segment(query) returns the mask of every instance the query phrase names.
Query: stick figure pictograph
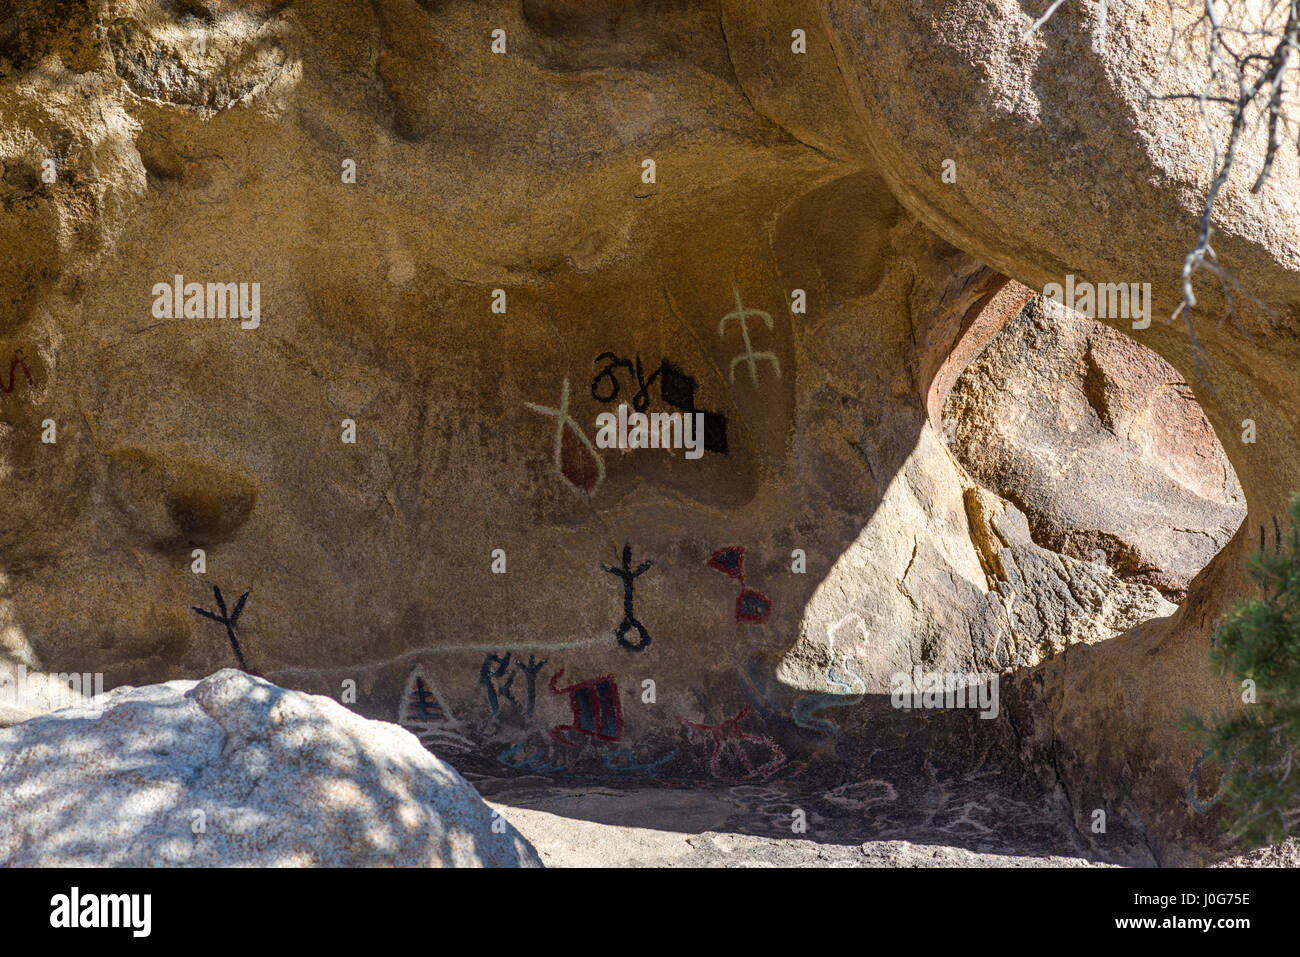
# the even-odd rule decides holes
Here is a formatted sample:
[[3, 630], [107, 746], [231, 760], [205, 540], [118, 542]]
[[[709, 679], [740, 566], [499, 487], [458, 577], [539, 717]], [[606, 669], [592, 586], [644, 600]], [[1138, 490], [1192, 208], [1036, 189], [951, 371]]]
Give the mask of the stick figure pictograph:
[[[633, 571], [631, 567], [631, 544], [625, 544], [622, 551], [622, 567], [618, 568], [602, 564], [604, 571], [618, 576], [623, 580], [624, 592], [624, 617], [615, 633], [618, 643], [629, 651], [641, 651], [650, 643], [651, 637], [643, 625], [634, 615], [634, 580], [653, 565], [653, 561], [644, 561]], [[636, 631], [640, 636], [640, 640], [634, 644], [625, 639], [629, 631]]]
[[238, 599], [232, 612], [228, 612], [226, 604], [220, 588], [214, 584], [213, 589], [214, 599], [221, 614], [218, 614], [196, 606], [190, 606], [193, 611], [224, 626], [230, 643], [240, 669], [251, 674], [255, 674], [248, 667], [238, 640], [235, 629], [250, 593], [246, 591]]

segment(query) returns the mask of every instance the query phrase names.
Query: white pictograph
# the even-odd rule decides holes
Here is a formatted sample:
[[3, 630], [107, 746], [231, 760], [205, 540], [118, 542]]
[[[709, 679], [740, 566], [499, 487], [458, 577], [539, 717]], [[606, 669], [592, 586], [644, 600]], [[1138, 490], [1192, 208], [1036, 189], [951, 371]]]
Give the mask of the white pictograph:
[[756, 309], [748, 309], [743, 306], [738, 290], [733, 286], [736, 303], [736, 309], [722, 317], [719, 326], [719, 337], [724, 338], [728, 320], [738, 320], [745, 351], [731, 360], [729, 369], [730, 381], [735, 384], [735, 366], [741, 362], [747, 362], [752, 385], [758, 387], [757, 360], [766, 360], [771, 362], [778, 379], [782, 376], [778, 356], [771, 352], [754, 352], [746, 319], [752, 316], [761, 317], [770, 332], [774, 327], [774, 321], [771, 315], [765, 311]]
[[[540, 414], [555, 417], [557, 424], [554, 442], [554, 465], [557, 472], [574, 490], [593, 495], [605, 478], [605, 467], [594, 445], [582, 429], [578, 422], [569, 415], [569, 381], [567, 376], [563, 379], [559, 408], [552, 408], [528, 402], [524, 403], [525, 407]], [[565, 461], [564, 431], [566, 426], [572, 429], [574, 436], [589, 453], [595, 465], [595, 473], [583, 468], [575, 461]]]

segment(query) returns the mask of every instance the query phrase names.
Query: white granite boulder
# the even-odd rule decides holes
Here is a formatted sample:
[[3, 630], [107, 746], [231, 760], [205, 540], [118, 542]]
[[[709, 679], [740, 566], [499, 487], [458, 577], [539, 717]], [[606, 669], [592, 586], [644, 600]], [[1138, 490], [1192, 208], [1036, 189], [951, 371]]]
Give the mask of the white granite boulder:
[[199, 682], [179, 681], [109, 692], [91, 706], [51, 712], [0, 731], [0, 866], [541, 866], [533, 847], [486, 805], [471, 785], [398, 726], [361, 718], [331, 699], [287, 690], [237, 671], [223, 670]]

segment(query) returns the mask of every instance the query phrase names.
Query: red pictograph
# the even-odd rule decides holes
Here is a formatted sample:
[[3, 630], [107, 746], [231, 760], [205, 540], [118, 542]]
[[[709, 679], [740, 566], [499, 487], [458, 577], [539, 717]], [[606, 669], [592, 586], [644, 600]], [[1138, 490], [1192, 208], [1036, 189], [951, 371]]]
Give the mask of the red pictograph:
[[29, 388], [34, 388], [34, 381], [27, 363], [20, 350], [16, 350], [12, 355], [9, 366], [7, 384], [0, 382], [0, 390], [7, 394], [12, 394], [14, 388], [17, 368], [21, 366]]
[[[682, 720], [687, 727], [693, 730], [708, 732], [711, 737], [712, 750], [709, 759], [710, 769], [714, 777], [722, 781], [735, 782], [766, 778], [786, 765], [787, 760], [784, 751], [769, 736], [746, 733], [740, 727], [741, 722], [751, 710], [751, 705], [745, 705], [738, 714], [715, 725], [698, 724]], [[746, 750], [746, 741], [752, 747], [756, 746], [768, 749], [771, 755], [770, 760], [756, 767]], [[729, 770], [723, 768], [723, 760], [729, 754], [733, 759]]]
[[623, 724], [620, 702], [616, 683], [613, 674], [585, 680], [562, 688], [557, 688], [557, 680], [565, 673], [562, 667], [549, 681], [549, 688], [552, 694], [568, 694], [574, 721], [571, 725], [558, 726], [550, 729], [550, 736], [557, 743], [576, 748], [580, 742], [571, 740], [566, 736], [573, 732], [604, 741], [617, 741], [621, 739]]
[[773, 607], [773, 600], [762, 593], [746, 586], [744, 572], [745, 546], [732, 546], [714, 551], [707, 563], [709, 567], [736, 579], [741, 584], [741, 590], [736, 599], [734, 615], [736, 621], [752, 624], [765, 624], [770, 615]]

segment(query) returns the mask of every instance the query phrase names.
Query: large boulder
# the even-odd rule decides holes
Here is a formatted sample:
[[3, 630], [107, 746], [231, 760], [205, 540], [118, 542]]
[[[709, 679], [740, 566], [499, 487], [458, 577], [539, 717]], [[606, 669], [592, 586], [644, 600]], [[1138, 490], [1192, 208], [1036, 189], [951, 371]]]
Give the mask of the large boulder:
[[0, 866], [541, 866], [532, 846], [488, 808], [471, 785], [399, 727], [361, 718], [329, 699], [286, 690], [231, 669], [201, 680], [113, 690], [87, 706], [41, 715], [0, 732]]
[[1037, 298], [965, 370], [944, 405], [944, 429], [958, 458], [982, 485], [1014, 503], [1026, 513], [1036, 543], [1082, 560], [1103, 562], [1123, 580], [1153, 585], [1173, 601], [1181, 601], [1192, 578], [1229, 542], [1246, 515], [1244, 494], [1213, 430], [1182, 377], [1160, 357], [1124, 334], [1072, 312], [1052, 319]]

